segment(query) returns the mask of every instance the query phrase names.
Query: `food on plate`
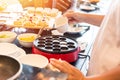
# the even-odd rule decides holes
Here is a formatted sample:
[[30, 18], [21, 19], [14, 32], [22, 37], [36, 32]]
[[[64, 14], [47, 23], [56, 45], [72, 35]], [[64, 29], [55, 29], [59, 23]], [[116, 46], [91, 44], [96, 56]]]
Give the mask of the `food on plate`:
[[57, 16], [62, 14], [62, 12], [57, 9], [53, 8], [52, 9], [50, 8], [45, 8], [39, 7], [35, 8], [33, 7], [29, 7], [27, 8], [26, 8], [29, 14], [34, 14], [35, 13], [37, 15], [43, 16], [43, 15], [51, 17], [57, 17]]
[[37, 25], [36, 24], [30, 21], [25, 21], [23, 24], [23, 26], [29, 27], [33, 27]]
[[17, 21], [14, 21], [14, 25], [21, 26], [23, 22], [19, 20], [15, 20]]
[[15, 21], [14, 20], [14, 25], [19, 27], [20, 25], [20, 27], [31, 28], [40, 28], [47, 27], [48, 29], [49, 25], [49, 20], [50, 20], [49, 16], [41, 17], [43, 16], [34, 16], [26, 15], [20, 18]]
[[48, 23], [46, 21], [42, 20], [43, 21], [39, 21], [37, 25], [43, 27], [48, 27]]
[[57, 17], [61, 16], [62, 12], [57, 9], [53, 8], [52, 9], [50, 8], [44, 8], [38, 7], [39, 8], [28, 7], [30, 8], [26, 8], [24, 13], [24, 10], [23, 13], [19, 14], [21, 15], [19, 16], [15, 19], [14, 20], [13, 22], [12, 20], [12, 24], [10, 23], [7, 24], [13, 27], [17, 27], [30, 28], [37, 28], [35, 29], [44, 28], [48, 28], [46, 29], [53, 27], [54, 21]]
[[42, 7], [38, 7], [37, 9], [36, 7], [36, 14], [42, 15], [43, 8]]

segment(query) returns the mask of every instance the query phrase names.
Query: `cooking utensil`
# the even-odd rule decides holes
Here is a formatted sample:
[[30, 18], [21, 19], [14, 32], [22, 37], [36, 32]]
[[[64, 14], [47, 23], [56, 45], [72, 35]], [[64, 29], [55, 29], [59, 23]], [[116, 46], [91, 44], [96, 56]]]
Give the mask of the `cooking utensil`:
[[22, 71], [22, 64], [16, 59], [15, 58], [3, 55], [0, 55], [0, 80], [13, 80], [17, 79], [20, 75]]
[[80, 48], [78, 47], [77, 42], [71, 39], [64, 36], [56, 35], [52, 35], [50, 36], [42, 36], [36, 39], [33, 43], [32, 53], [36, 54], [40, 54], [47, 57], [48, 59], [53, 58], [65, 60], [69, 62], [73, 62], [77, 60], [78, 58], [78, 53], [80, 52]]

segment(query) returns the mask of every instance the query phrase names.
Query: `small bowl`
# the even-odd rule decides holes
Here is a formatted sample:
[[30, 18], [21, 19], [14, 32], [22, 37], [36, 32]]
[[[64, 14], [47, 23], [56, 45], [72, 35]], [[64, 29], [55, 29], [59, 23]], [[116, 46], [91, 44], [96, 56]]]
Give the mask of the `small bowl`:
[[32, 47], [33, 43], [33, 41], [37, 38], [37, 34], [33, 33], [24, 33], [19, 35], [18, 34], [17, 39], [20, 44], [21, 45], [28, 48]]
[[67, 17], [63, 16], [61, 16], [55, 19], [55, 26], [56, 30], [57, 30], [61, 33], [62, 33], [66, 32], [69, 26], [68, 24], [68, 20]]
[[20, 76], [22, 72], [22, 69], [23, 67], [21, 62], [15, 58], [5, 55], [0, 55], [0, 80], [17, 80]]
[[7, 31], [1, 31], [0, 34], [0, 42], [7, 42], [12, 43], [16, 38], [17, 34], [15, 32]]
[[9, 55], [13, 54], [13, 55], [17, 53], [18, 52], [18, 48], [15, 44], [11, 43], [0, 43], [0, 55]]

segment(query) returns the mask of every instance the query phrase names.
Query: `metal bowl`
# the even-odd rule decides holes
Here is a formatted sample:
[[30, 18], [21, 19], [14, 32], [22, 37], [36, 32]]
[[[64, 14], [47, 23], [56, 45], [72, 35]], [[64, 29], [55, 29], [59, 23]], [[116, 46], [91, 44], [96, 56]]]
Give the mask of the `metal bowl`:
[[13, 80], [17, 79], [20, 75], [22, 71], [22, 64], [16, 59], [15, 58], [3, 55], [0, 55], [0, 80]]

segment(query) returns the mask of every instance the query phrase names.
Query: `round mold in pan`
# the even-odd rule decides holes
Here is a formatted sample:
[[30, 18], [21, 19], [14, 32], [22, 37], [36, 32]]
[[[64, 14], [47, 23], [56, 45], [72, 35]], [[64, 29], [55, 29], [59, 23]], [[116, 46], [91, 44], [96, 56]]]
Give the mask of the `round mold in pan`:
[[36, 39], [33, 43], [35, 48], [36, 48], [41, 51], [49, 53], [58, 54], [63, 54], [75, 51], [76, 49], [77, 51], [78, 46], [77, 42], [74, 40], [70, 38], [64, 37], [66, 36], [56, 35], [53, 35], [49, 36], [43, 36]]

